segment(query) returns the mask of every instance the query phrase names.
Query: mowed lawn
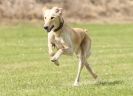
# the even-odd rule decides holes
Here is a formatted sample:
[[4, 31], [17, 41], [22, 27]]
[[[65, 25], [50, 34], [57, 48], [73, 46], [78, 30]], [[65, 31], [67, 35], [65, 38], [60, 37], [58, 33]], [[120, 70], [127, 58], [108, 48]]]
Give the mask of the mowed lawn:
[[60, 60], [60, 66], [58, 67], [51, 63], [48, 56], [47, 47], [47, 33], [43, 30], [42, 23], [38, 24], [22, 23], [23, 24], [11, 25], [0, 25], [0, 96], [133, 96], [133, 24], [74, 24], [69, 25], [73, 27], [78, 27], [85, 28], [88, 30], [92, 40], [92, 55], [88, 60], [94, 69], [101, 79], [100, 82], [96, 82], [87, 71], [84, 67], [81, 76], [81, 85], [78, 87], [73, 87], [72, 85], [76, 76], [77, 69], [78, 63], [78, 59], [74, 56], [62, 56]]

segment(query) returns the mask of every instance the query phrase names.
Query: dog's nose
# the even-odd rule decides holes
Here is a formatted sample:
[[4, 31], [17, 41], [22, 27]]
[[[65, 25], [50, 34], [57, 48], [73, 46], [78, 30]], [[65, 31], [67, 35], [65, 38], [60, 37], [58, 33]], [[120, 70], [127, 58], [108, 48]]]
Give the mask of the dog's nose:
[[48, 26], [44, 26], [44, 29], [48, 30]]

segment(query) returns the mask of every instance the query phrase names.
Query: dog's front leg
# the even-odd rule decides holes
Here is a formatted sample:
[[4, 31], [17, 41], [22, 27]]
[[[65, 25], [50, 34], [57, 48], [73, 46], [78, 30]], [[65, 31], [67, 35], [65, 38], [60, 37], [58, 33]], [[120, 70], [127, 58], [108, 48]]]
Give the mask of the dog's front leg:
[[53, 62], [57, 61], [62, 54], [63, 54], [63, 50], [61, 49], [59, 49], [51, 59], [52, 63]]
[[54, 40], [53, 41], [54, 37], [54, 36], [52, 32], [49, 32], [48, 35], [48, 52], [50, 56], [50, 57], [54, 56], [54, 53], [52, 47], [53, 47], [52, 43]]
[[65, 53], [70, 54], [72, 53], [72, 48], [61, 48], [63, 49], [59, 49], [51, 59], [52, 62], [54, 62], [58, 60], [62, 54], [67, 54]]
[[[53, 57], [55, 54], [52, 49], [53, 46], [49, 41], [48, 46], [48, 51], [51, 59], [52, 58], [53, 58]], [[54, 62], [58, 67], [59, 63], [58, 60], [55, 60]], [[53, 60], [51, 60], [51, 61], [52, 61]]]
[[53, 47], [51, 43], [49, 41], [48, 43], [48, 52], [50, 57], [54, 56], [55, 53], [53, 51], [52, 47]]
[[[52, 43], [48, 40], [48, 50], [50, 58], [50, 60], [55, 54], [53, 50], [53, 46]], [[54, 61], [54, 62], [58, 67], [59, 63], [58, 60]], [[51, 60], [51, 61], [52, 61], [53, 60]]]

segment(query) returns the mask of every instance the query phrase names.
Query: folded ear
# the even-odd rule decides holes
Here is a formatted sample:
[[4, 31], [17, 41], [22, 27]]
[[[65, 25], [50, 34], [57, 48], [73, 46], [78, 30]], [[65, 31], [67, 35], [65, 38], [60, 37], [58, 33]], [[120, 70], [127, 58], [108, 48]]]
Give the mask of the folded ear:
[[63, 8], [62, 10], [62, 8], [54, 7], [53, 9], [55, 10], [55, 13], [59, 14], [57, 15], [62, 15]]

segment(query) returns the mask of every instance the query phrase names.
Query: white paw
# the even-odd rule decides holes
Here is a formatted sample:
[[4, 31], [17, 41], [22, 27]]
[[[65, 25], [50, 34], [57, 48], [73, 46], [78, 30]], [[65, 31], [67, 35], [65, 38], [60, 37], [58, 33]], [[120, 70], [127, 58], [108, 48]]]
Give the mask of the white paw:
[[51, 59], [52, 63], [53, 62], [57, 61], [57, 57], [53, 56]]
[[59, 62], [58, 61], [54, 61], [54, 64], [58, 66], [59, 66]]
[[77, 87], [78, 85], [79, 87], [79, 82], [74, 82], [73, 86]]
[[53, 57], [51, 59], [52, 63], [53, 61], [55, 65], [59, 66], [59, 62], [58, 62], [57, 58]]

